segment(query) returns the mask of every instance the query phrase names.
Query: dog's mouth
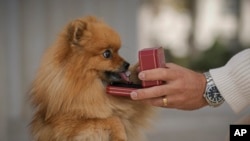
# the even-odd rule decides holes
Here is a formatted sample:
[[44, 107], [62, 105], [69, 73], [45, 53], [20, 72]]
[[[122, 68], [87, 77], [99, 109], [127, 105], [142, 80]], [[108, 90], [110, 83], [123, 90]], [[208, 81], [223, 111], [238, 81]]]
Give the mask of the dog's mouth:
[[130, 82], [130, 75], [131, 73], [128, 68], [129, 68], [129, 63], [125, 62], [124, 61], [120, 67], [118, 67], [120, 68], [114, 71], [105, 71], [104, 74], [105, 78], [103, 80], [105, 83], [104, 84], [106, 83], [111, 84], [115, 82], [128, 83]]
[[108, 80], [108, 83], [119, 82], [126, 83], [130, 83], [130, 76], [131, 72], [127, 70], [128, 71], [118, 72], [107, 71], [106, 70], [105, 75]]

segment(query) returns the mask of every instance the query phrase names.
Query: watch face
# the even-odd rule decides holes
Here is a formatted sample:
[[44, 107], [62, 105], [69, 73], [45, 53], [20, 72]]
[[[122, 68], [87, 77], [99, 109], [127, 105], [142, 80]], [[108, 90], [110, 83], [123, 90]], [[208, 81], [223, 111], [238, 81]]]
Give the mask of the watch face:
[[213, 103], [219, 103], [224, 100], [222, 96], [220, 94], [218, 90], [215, 86], [211, 86], [207, 88], [207, 94], [206, 92], [207, 97], [209, 100], [210, 101]]

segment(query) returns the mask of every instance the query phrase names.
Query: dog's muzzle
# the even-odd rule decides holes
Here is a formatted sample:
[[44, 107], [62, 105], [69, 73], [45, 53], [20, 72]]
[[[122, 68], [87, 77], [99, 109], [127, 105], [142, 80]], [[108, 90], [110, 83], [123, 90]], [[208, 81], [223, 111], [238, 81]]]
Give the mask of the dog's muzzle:
[[125, 62], [124, 62], [118, 70], [119, 71], [106, 71], [105, 73], [106, 77], [110, 83], [115, 82], [129, 82], [130, 71], [128, 71], [128, 69], [130, 65], [129, 63]]

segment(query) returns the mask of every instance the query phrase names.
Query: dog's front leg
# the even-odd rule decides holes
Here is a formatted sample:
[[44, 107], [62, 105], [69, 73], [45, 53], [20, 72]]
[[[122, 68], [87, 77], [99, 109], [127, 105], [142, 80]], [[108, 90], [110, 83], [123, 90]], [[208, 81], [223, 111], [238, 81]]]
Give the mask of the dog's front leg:
[[113, 117], [115, 116], [103, 119], [86, 119], [77, 125], [75, 126], [77, 127], [76, 129], [78, 133], [78, 134], [74, 136], [73, 141], [94, 141], [98, 140], [103, 141], [127, 141], [127, 137], [126, 133], [125, 128], [121, 121], [118, 117]]
[[118, 117], [112, 117], [108, 119], [107, 118], [107, 123], [110, 124], [111, 128], [111, 141], [127, 141], [127, 137], [126, 133], [125, 128], [121, 121]]

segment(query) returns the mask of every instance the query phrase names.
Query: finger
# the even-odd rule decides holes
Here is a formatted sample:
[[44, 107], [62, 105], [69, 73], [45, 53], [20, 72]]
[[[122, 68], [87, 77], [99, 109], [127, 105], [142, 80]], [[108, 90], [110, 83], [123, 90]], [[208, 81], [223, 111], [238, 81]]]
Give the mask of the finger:
[[135, 91], [131, 92], [131, 94], [130, 94], [132, 99], [137, 100], [147, 99], [152, 98], [160, 97], [166, 95], [165, 93], [168, 88], [168, 86], [166, 85], [159, 85], [161, 86], [156, 86], [148, 88], [140, 89], [139, 89]]
[[[206, 106], [207, 104], [206, 100], [204, 98], [196, 100], [196, 99], [191, 100], [188, 98], [182, 95], [178, 94], [172, 94], [174, 95], [160, 96], [162, 97], [153, 98], [142, 100], [141, 101], [147, 104], [154, 106], [166, 108], [172, 108], [186, 110], [192, 110], [200, 108]], [[166, 98], [165, 103], [164, 105], [164, 98]]]
[[155, 69], [147, 70], [140, 72], [138, 76], [139, 78], [140, 79], [146, 81], [162, 80], [165, 81], [174, 80], [172, 79], [176, 78], [177, 74], [176, 71], [172, 70], [174, 69], [162, 68], [157, 68]]
[[158, 107], [163, 107], [164, 105], [162, 98], [163, 97], [159, 97], [157, 98], [147, 99], [142, 101], [142, 102], [147, 104], [150, 105]]
[[[150, 105], [159, 107], [168, 108], [173, 108], [186, 110], [184, 109], [190, 109], [190, 108], [193, 104], [191, 106], [186, 104], [186, 101], [184, 101], [182, 96], [179, 96], [178, 94], [175, 94], [171, 95], [167, 95], [155, 98], [147, 99], [141, 101], [143, 102]], [[166, 98], [165, 103], [164, 102], [163, 98]]]
[[179, 66], [173, 63], [166, 63], [165, 66], [167, 68], [177, 68]]
[[[158, 107], [171, 108], [173, 108], [171, 104], [172, 102], [172, 97], [170, 96], [163, 96], [161, 97], [153, 98], [144, 100], [141, 102], [143, 102], [150, 105]], [[163, 99], [166, 98], [166, 102], [165, 105]]]

